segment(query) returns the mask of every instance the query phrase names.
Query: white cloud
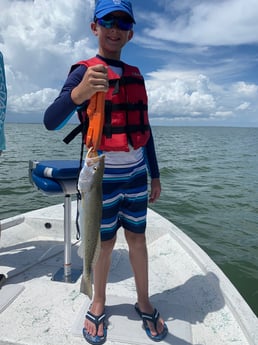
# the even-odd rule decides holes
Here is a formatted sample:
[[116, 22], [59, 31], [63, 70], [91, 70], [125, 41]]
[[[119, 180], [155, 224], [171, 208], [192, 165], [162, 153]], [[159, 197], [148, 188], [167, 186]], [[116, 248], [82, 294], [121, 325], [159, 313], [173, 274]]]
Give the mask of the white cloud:
[[[76, 0], [72, 1], [52, 0], [23, 1], [13, 0], [1, 0], [0, 33], [0, 49], [4, 54], [8, 92], [8, 108], [11, 112], [17, 110], [19, 103], [22, 108], [22, 112], [37, 111], [42, 111], [46, 105], [46, 102], [42, 102], [42, 98], [46, 93], [45, 89], [47, 85], [53, 85], [61, 87], [62, 83], [66, 76], [72, 63], [86, 57], [94, 55], [96, 51], [96, 44], [95, 40], [90, 38], [92, 35], [89, 28], [89, 24], [92, 17], [94, 4], [94, 0]], [[55, 87], [52, 92], [46, 91], [49, 97], [56, 95]]]
[[254, 84], [249, 84], [243, 81], [239, 81], [241, 82], [238, 82], [233, 86], [236, 92], [243, 96], [248, 97], [254, 98], [254, 97], [258, 98], [258, 85]]
[[249, 102], [245, 102], [236, 107], [237, 112], [238, 110], [242, 111], [248, 109], [250, 105], [250, 103]]
[[[253, 113], [258, 110], [257, 86], [240, 82], [227, 86], [222, 87], [210, 81], [208, 77], [202, 74], [199, 74], [194, 71], [184, 71], [174, 72], [167, 69], [163, 70], [159, 70], [148, 74], [146, 85], [148, 91], [149, 101], [149, 111], [152, 119], [159, 120], [166, 118], [173, 118], [179, 120], [191, 119], [216, 120], [225, 120], [233, 118], [244, 115], [246, 110], [250, 110]], [[251, 96], [257, 95], [252, 105], [248, 100]]]
[[233, 112], [231, 111], [216, 111], [214, 114], [214, 116], [212, 116], [213, 119], [224, 118], [224, 119], [230, 117], [234, 116], [233, 115]]
[[165, 2], [166, 10], [162, 16], [158, 13], [153, 12], [148, 14], [149, 22], [152, 23], [150, 28], [144, 30], [146, 36], [167, 41], [172, 41], [182, 43], [190, 43], [196, 45], [229, 45], [253, 43], [258, 43], [258, 2], [255, 0], [247, 0], [199, 1], [192, 0], [179, 2], [173, 1], [169, 3]]
[[207, 115], [214, 111], [216, 105], [216, 101], [209, 88], [209, 79], [203, 75], [197, 75], [191, 72], [187, 73], [185, 72], [177, 73], [166, 70], [161, 70], [149, 74], [150, 78], [146, 82], [146, 86], [148, 91], [149, 101], [149, 108], [150, 114], [154, 117], [173, 116], [178, 118], [191, 116], [196, 117], [207, 117]]
[[42, 109], [46, 109], [49, 105], [49, 101], [54, 99], [58, 96], [59, 90], [55, 90], [50, 88], [44, 88], [44, 89], [36, 91], [36, 92], [25, 93], [20, 96], [10, 96], [8, 100], [9, 105], [10, 104], [9, 108], [10, 112], [17, 113], [25, 114], [34, 113], [41, 113]]

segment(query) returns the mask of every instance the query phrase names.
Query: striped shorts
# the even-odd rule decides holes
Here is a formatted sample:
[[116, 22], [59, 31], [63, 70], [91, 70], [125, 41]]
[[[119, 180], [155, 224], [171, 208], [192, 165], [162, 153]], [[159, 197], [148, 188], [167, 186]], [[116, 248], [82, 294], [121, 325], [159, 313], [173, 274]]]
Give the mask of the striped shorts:
[[142, 161], [135, 166], [125, 167], [105, 167], [103, 179], [103, 205], [101, 231], [101, 240], [104, 241], [112, 239], [116, 234], [117, 231], [121, 226], [125, 229], [135, 233], [144, 233], [146, 226], [146, 220], [148, 196], [147, 187], [147, 176], [146, 165], [144, 161]]

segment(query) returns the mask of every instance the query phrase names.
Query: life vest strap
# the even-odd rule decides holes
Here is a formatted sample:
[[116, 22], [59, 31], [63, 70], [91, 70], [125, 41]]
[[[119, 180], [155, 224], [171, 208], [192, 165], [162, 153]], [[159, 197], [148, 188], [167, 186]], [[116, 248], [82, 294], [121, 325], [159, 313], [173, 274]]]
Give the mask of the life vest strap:
[[105, 103], [105, 121], [103, 129], [103, 133], [107, 138], [111, 138], [112, 136], [113, 131], [112, 128], [112, 110], [113, 106], [112, 101], [108, 100], [106, 100]]
[[71, 131], [63, 140], [64, 143], [69, 144], [78, 134], [82, 132], [83, 126], [82, 122], [81, 124], [80, 124]]
[[[104, 133], [106, 137], [111, 131], [111, 137], [113, 133], [114, 134], [118, 134], [127, 133], [127, 134], [134, 133], [139, 131], [139, 125], [127, 125], [125, 126], [120, 126], [109, 128], [107, 129], [104, 125], [103, 131], [103, 135]], [[144, 132], [150, 129], [150, 126], [146, 124], [144, 125], [142, 125], [140, 129], [141, 132]]]
[[121, 86], [133, 84], [133, 85], [137, 84], [141, 85], [145, 85], [144, 80], [142, 78], [130, 76], [123, 76], [119, 79], [109, 79], [109, 85], [111, 86], [115, 86], [118, 81], [120, 86], [121, 84]]
[[139, 103], [128, 103], [112, 104], [111, 112], [112, 111], [146, 111], [148, 110], [148, 106], [141, 101], [137, 102]]

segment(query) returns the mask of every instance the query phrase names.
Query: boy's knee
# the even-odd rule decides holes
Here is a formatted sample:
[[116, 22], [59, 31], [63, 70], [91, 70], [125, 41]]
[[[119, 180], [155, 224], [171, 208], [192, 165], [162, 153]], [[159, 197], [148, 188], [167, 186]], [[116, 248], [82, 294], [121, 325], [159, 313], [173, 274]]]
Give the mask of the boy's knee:
[[142, 234], [134, 233], [127, 230], [125, 230], [125, 235], [127, 242], [129, 246], [137, 247], [137, 246], [141, 247], [146, 245], [146, 238], [144, 233]]
[[112, 252], [116, 241], [116, 237], [115, 237], [111, 239], [106, 241], [102, 241], [101, 244], [101, 252], [106, 255], [110, 255]]

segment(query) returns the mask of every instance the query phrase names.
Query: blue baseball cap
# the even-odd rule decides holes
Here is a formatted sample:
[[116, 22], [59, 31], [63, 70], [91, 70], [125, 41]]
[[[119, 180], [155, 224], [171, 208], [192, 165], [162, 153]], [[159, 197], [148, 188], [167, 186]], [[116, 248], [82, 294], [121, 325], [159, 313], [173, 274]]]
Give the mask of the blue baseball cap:
[[136, 23], [134, 18], [131, 1], [126, 0], [98, 0], [96, 4], [94, 15], [94, 17], [99, 19], [112, 12], [117, 11], [122, 11], [128, 14], [132, 19], [133, 23]]

